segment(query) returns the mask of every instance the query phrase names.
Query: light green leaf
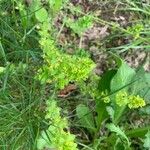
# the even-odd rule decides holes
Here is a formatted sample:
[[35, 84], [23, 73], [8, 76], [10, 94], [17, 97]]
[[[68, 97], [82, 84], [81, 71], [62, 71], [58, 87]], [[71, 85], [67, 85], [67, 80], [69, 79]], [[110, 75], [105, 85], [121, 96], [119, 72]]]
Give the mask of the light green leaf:
[[120, 67], [117, 72], [113, 78], [111, 82], [111, 91], [115, 91], [120, 89], [124, 87], [122, 86], [124, 86], [130, 83], [133, 77], [136, 73], [135, 73], [134, 69], [130, 68], [126, 63], [122, 61], [122, 63]]
[[49, 148], [50, 146], [51, 145], [49, 140], [46, 134], [44, 133], [46, 132], [42, 132], [42, 136], [37, 140], [37, 148], [40, 150], [44, 149], [44, 147]]
[[137, 72], [135, 77], [133, 78], [138, 80], [133, 84], [131, 88], [133, 94], [134, 93], [135, 95], [139, 95], [145, 99], [146, 103], [150, 103], [150, 73], [145, 72], [145, 70], [143, 68], [141, 69]]
[[93, 21], [92, 16], [88, 15], [89, 16], [84, 16], [79, 18], [78, 20], [68, 19], [66, 21], [66, 25], [71, 28], [74, 32], [81, 36], [85, 31], [93, 26]]
[[48, 14], [45, 8], [41, 8], [40, 10], [36, 11], [35, 15], [37, 20], [40, 22], [43, 22], [47, 20], [48, 16]]
[[92, 114], [88, 107], [82, 104], [81, 104], [77, 106], [76, 111], [77, 115], [79, 119], [79, 123], [80, 123], [82, 127], [86, 128], [91, 131], [94, 131], [95, 129], [94, 119]]
[[108, 124], [106, 126], [111, 132], [115, 132], [118, 137], [119, 135], [122, 139], [126, 140], [126, 141], [129, 147], [130, 145], [130, 143], [128, 138], [125, 134], [119, 127], [120, 126], [117, 126], [112, 123]]
[[4, 67], [0, 67], [0, 74], [4, 72], [5, 68]]
[[146, 138], [144, 140], [144, 146], [143, 144], [144, 148], [146, 148], [150, 149], [150, 129], [145, 136]]
[[53, 0], [49, 0], [50, 5], [51, 9], [55, 12], [58, 12], [60, 10], [63, 3], [63, 0], [54, 0], [56, 1]]

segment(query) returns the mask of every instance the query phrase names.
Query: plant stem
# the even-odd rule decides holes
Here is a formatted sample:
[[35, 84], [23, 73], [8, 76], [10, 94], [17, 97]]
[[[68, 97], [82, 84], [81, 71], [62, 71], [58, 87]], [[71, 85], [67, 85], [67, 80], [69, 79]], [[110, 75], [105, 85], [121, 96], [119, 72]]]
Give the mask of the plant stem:
[[83, 48], [82, 47], [82, 41], [83, 39], [81, 34], [79, 45], [79, 49]]

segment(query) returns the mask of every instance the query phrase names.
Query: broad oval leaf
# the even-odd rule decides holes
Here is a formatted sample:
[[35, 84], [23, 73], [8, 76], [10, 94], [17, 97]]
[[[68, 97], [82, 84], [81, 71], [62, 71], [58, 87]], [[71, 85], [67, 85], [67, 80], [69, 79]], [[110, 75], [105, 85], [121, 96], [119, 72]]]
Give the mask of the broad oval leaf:
[[40, 10], [36, 11], [35, 15], [36, 19], [40, 22], [43, 22], [47, 20], [48, 16], [48, 14], [45, 8], [41, 8]]
[[129, 67], [126, 63], [122, 61], [122, 63], [117, 72], [113, 78], [111, 82], [111, 91], [116, 91], [131, 83], [131, 81], [135, 75], [136, 74], [135, 70]]
[[86, 128], [90, 131], [94, 131], [95, 129], [94, 119], [92, 114], [89, 108], [86, 106], [82, 104], [81, 104], [77, 106], [76, 111], [77, 115], [79, 119], [79, 123], [80, 123], [82, 127]]

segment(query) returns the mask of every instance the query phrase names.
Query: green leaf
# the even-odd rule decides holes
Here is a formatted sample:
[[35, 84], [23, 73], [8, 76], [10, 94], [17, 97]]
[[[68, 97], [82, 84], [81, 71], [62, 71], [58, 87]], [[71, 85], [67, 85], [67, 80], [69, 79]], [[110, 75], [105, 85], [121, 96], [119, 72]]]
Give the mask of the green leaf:
[[107, 104], [101, 100], [96, 100], [96, 110], [97, 114], [96, 119], [97, 126], [97, 130], [99, 130], [103, 121], [107, 118], [108, 118], [108, 113], [106, 109]]
[[[127, 85], [131, 83], [132, 80], [136, 73], [135, 73], [134, 69], [130, 68], [123, 60], [122, 63], [119, 59], [119, 63], [118, 61], [120, 67], [119, 68], [117, 72], [114, 76], [112, 80], [111, 81], [111, 92], [115, 92], [119, 90], [120, 90], [126, 86], [128, 87], [124, 88], [127, 89], [130, 87], [128, 86]], [[115, 108], [115, 114], [114, 121], [116, 125], [119, 122], [122, 115], [125, 109], [125, 107], [122, 107], [115, 105], [114, 104]]]
[[134, 69], [130, 68], [126, 63], [122, 61], [122, 63], [116, 74], [113, 78], [111, 82], [111, 91], [116, 91], [122, 88], [131, 82], [131, 81], [133, 77], [136, 73], [135, 73]]
[[145, 73], [145, 76], [144, 74], [143, 79], [141, 83], [139, 84], [139, 81], [137, 84], [139, 85], [137, 87], [141, 87], [141, 89], [142, 90], [138, 91], [138, 94], [142, 97], [144, 97], [145, 101], [150, 104], [150, 73]]
[[40, 150], [41, 150], [45, 148], [49, 148], [51, 144], [45, 132], [43, 130], [41, 134], [42, 134], [42, 137], [41, 135], [37, 141], [37, 148]]
[[150, 129], [145, 136], [146, 138], [144, 140], [144, 146], [143, 144], [144, 148], [148, 148], [149, 150], [150, 146]]
[[122, 145], [122, 141], [118, 138], [116, 141], [115, 145], [114, 146], [114, 150], [134, 150], [128, 146], [129, 145], [123, 144]]
[[45, 8], [41, 8], [41, 9], [35, 12], [36, 19], [40, 22], [43, 22], [47, 20], [48, 16], [48, 14]]
[[111, 81], [114, 76], [116, 72], [116, 70], [111, 70], [107, 71], [105, 74], [104, 72], [104, 76], [103, 74], [98, 84], [98, 89], [100, 92], [105, 91], [107, 91], [109, 94], [110, 90], [110, 87]]
[[0, 74], [4, 72], [5, 68], [4, 67], [0, 67]]
[[133, 84], [131, 89], [132, 91], [131, 92], [137, 95], [138, 93], [139, 95], [139, 93], [145, 86], [145, 72], [144, 68], [141, 68], [141, 69], [137, 71], [135, 77], [134, 75], [134, 79], [136, 79], [138, 80], [134, 83]]
[[146, 103], [150, 103], [150, 73], [145, 72], [145, 71], [142, 67], [136, 74], [136, 76], [134, 76], [134, 79], [137, 79], [137, 81], [133, 83], [130, 87], [131, 91], [132, 90], [131, 92], [135, 95], [139, 95], [145, 99]]
[[89, 108], [86, 106], [82, 104], [81, 104], [77, 106], [76, 111], [77, 115], [79, 119], [79, 123], [80, 123], [82, 127], [89, 129], [88, 130], [93, 132], [94, 130], [95, 132], [95, 127], [94, 120], [93, 116]]
[[63, 0], [54, 0], [56, 1], [52, 0], [49, 0], [51, 7], [54, 12], [58, 12], [60, 10], [63, 3], [62, 4]]
[[119, 136], [127, 142], [128, 146], [130, 146], [130, 143], [128, 138], [124, 132], [117, 126], [116, 126], [112, 123], [108, 124], [106, 126], [111, 132], [115, 132], [117, 136]]
[[87, 29], [92, 27], [93, 23], [93, 21], [92, 16], [88, 15], [89, 16], [85, 16], [81, 17], [77, 20], [67, 19], [66, 21], [66, 25], [71, 28], [74, 32], [81, 36]]
[[143, 114], [150, 115], [150, 106], [148, 105], [140, 109], [140, 112]]
[[21, 9], [23, 10], [20, 10], [21, 20], [23, 28], [26, 29], [28, 25], [28, 18], [27, 13], [25, 9]]
[[150, 126], [148, 126], [146, 127], [139, 128], [128, 130], [130, 131], [126, 131], [126, 135], [129, 137], [133, 138], [134, 136], [134, 138], [139, 137], [144, 137], [145, 134], [150, 130]]

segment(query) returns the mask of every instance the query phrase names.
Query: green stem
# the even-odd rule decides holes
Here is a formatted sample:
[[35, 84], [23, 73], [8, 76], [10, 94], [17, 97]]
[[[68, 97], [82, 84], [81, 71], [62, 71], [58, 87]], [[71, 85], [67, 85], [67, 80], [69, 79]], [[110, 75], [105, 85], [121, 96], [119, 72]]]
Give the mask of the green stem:
[[79, 45], [79, 49], [83, 48], [82, 47], [82, 39], [83, 41], [82, 36], [81, 34]]
[[1, 40], [0, 39], [0, 52], [2, 57], [3, 57], [5, 64], [7, 63], [6, 55], [4, 49], [2, 45]]

